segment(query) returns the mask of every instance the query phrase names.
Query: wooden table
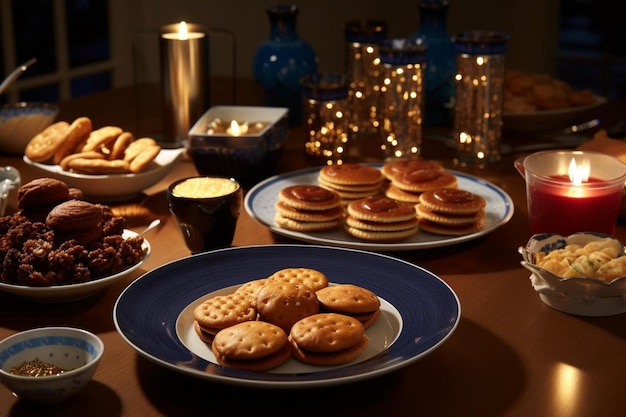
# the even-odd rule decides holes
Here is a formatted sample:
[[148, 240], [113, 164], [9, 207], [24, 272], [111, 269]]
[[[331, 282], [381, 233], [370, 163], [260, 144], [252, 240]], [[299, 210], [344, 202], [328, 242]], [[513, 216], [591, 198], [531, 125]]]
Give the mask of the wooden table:
[[[508, 223], [487, 235], [472, 241], [442, 248], [390, 253], [432, 271], [450, 285], [460, 299], [462, 315], [457, 329], [445, 343], [429, 355], [402, 369], [387, 375], [355, 384], [303, 390], [271, 390], [236, 387], [199, 380], [164, 368], [140, 356], [123, 340], [114, 327], [112, 309], [119, 294], [133, 279], [154, 268], [189, 255], [178, 229], [167, 211], [165, 187], [177, 178], [196, 174], [190, 160], [182, 160], [163, 181], [145, 191], [142, 201], [153, 213], [164, 221], [161, 227], [147, 235], [154, 251], [141, 270], [96, 297], [69, 304], [38, 304], [0, 293], [0, 338], [37, 326], [66, 325], [86, 328], [98, 334], [105, 342], [105, 353], [94, 379], [80, 394], [63, 404], [41, 407], [18, 401], [5, 387], [0, 388], [0, 416], [114, 416], [243, 415], [343, 416], [610, 416], [621, 415], [626, 407], [623, 384], [626, 373], [626, 315], [592, 318], [569, 315], [552, 309], [542, 303], [529, 282], [529, 274], [521, 265], [517, 248], [529, 239], [524, 181], [512, 166], [515, 155], [509, 155], [484, 170], [465, 170], [502, 188], [514, 201], [515, 213]], [[132, 90], [125, 89], [62, 103], [61, 119], [69, 120], [82, 114], [93, 118], [94, 125], [117, 124], [132, 131], [138, 125], [131, 112], [133, 97]], [[274, 234], [242, 211], [233, 244], [239, 246], [279, 243], [300, 243]], [[301, 129], [291, 129], [287, 148], [277, 171], [284, 172], [314, 164], [303, 156], [304, 135]], [[424, 157], [441, 159], [451, 168], [452, 151], [426, 135]], [[17, 158], [1, 156], [0, 165], [12, 164], [21, 170], [24, 183], [39, 175]], [[622, 115], [622, 108], [607, 107], [601, 110], [609, 123]], [[626, 241], [626, 227], [619, 223], [616, 237]], [[148, 222], [132, 227], [139, 231]]]

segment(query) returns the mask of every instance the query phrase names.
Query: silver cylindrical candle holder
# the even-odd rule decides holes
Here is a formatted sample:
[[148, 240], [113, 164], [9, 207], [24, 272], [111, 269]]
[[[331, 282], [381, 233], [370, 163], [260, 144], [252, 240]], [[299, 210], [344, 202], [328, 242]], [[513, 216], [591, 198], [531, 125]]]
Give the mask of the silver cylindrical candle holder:
[[162, 26], [159, 31], [159, 41], [163, 106], [163, 113], [164, 143], [178, 146], [187, 139], [189, 130], [193, 124], [206, 110], [209, 106], [209, 70], [208, 33], [202, 25], [181, 23]]
[[471, 31], [458, 34], [454, 40], [457, 57], [456, 96], [453, 131], [453, 136], [457, 146], [457, 154], [454, 162], [461, 166], [484, 166], [501, 158], [500, 154], [502, 123], [502, 107], [504, 90], [505, 54], [509, 36], [505, 33], [490, 31]]
[[380, 128], [383, 136], [383, 151], [385, 159], [412, 158], [419, 157], [421, 153], [424, 104], [426, 57], [427, 47], [407, 39], [390, 39], [382, 43], [379, 49], [381, 60], [381, 115], [382, 123]]

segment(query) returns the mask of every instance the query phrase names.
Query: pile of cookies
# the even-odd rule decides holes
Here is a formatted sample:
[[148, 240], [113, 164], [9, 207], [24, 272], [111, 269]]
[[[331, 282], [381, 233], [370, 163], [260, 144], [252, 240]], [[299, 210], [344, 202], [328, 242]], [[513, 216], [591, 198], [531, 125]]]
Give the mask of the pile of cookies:
[[357, 358], [367, 347], [369, 340], [365, 332], [380, 316], [380, 300], [371, 290], [352, 284], [329, 285], [327, 276], [318, 270], [307, 268], [284, 268], [267, 277], [245, 282], [231, 294], [214, 296], [205, 300], [194, 309], [194, 328], [200, 339], [209, 344], [217, 362], [222, 365], [252, 371], [265, 371], [277, 367], [292, 357], [306, 364], [324, 366], [344, 364]]
[[64, 170], [84, 174], [111, 174], [138, 173], [144, 171], [157, 156], [162, 148], [151, 138], [142, 138], [136, 139], [133, 134], [115, 126], [105, 126], [97, 129], [93, 129], [92, 121], [87, 117], [79, 117], [71, 123], [60, 121], [53, 124], [45, 129], [30, 140], [25, 149], [25, 155], [33, 162], [57, 164]]
[[505, 89], [503, 104], [503, 110], [514, 113], [530, 111], [558, 109], [580, 106], [594, 103], [596, 99], [590, 89], [580, 90], [575, 90], [564, 81], [553, 78], [547, 74], [525, 72], [518, 70], [508, 70], [505, 75], [504, 85]]

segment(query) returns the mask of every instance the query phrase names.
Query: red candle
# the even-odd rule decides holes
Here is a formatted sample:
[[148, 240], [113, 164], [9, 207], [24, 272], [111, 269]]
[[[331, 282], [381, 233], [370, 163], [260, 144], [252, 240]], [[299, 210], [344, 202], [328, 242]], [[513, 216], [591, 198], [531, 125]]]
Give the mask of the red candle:
[[585, 182], [575, 183], [566, 175], [547, 176], [547, 181], [537, 181], [530, 185], [528, 191], [528, 202], [531, 232], [534, 234], [539, 233], [557, 233], [564, 235], [585, 231], [597, 232], [613, 235], [623, 190], [618, 187], [612, 186], [606, 181], [595, 178], [588, 178]]

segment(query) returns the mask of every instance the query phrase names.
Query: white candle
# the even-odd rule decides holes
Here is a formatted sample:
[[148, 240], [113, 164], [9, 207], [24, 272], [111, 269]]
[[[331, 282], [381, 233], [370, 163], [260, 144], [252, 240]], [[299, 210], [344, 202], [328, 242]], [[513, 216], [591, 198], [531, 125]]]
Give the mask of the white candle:
[[208, 106], [209, 101], [208, 72], [208, 36], [201, 26], [184, 22], [160, 27], [160, 41], [163, 105], [164, 142], [179, 143], [188, 138], [188, 132], [191, 126], [202, 114]]

